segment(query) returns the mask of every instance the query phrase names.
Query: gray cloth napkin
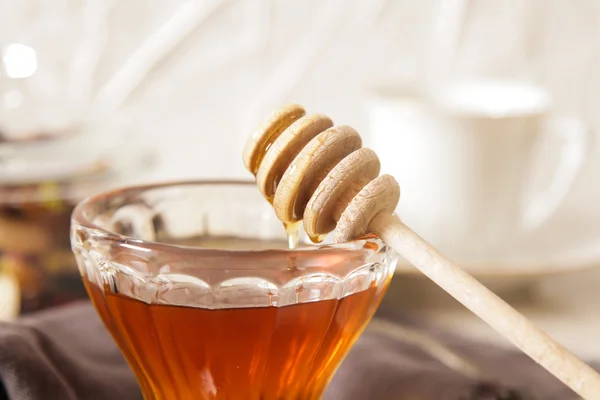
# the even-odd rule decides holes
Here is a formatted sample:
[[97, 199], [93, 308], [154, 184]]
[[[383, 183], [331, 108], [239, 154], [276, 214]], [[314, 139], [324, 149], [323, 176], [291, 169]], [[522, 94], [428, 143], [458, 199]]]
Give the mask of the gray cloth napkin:
[[110, 400], [142, 399], [135, 378], [90, 303], [83, 302], [34, 314], [17, 322], [0, 324], [0, 384], [4, 386], [4, 397], [10, 400]]
[[580, 398], [532, 360], [520, 352], [470, 340], [449, 333], [421, 320], [400, 314], [381, 316], [375, 319], [353, 348], [328, 387], [326, 400], [359, 399], [400, 400], [573, 400]]
[[[520, 353], [470, 341], [447, 333], [421, 321], [400, 314], [378, 316], [364, 333], [341, 366], [328, 389], [324, 400], [363, 400], [367, 399], [394, 400], [569, 400], [578, 398], [528, 358]], [[19, 400], [105, 400], [134, 400], [142, 398], [133, 375], [91, 305], [87, 301], [42, 312], [12, 323], [0, 323], [0, 399]]]

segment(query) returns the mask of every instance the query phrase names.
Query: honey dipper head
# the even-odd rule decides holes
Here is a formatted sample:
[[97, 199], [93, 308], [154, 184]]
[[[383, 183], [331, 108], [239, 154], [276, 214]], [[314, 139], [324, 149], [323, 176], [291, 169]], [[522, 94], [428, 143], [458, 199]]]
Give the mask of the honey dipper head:
[[379, 176], [380, 164], [377, 156], [371, 149], [361, 148], [362, 141], [358, 133], [350, 126], [334, 126], [331, 119], [323, 115], [306, 113], [303, 107], [293, 104], [274, 110], [247, 141], [243, 154], [243, 160], [246, 167], [256, 178], [258, 188], [272, 204], [279, 219], [286, 224], [302, 220], [306, 232], [315, 242], [335, 229], [335, 240], [339, 242], [351, 240], [367, 234], [370, 221], [381, 212], [392, 213], [398, 203], [400, 192], [397, 182], [389, 175]]

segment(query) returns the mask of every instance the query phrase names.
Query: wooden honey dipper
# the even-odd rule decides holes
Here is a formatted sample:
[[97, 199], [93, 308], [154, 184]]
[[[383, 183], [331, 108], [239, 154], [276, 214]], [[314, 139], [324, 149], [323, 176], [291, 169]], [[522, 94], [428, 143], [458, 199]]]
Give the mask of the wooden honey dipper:
[[358, 133], [349, 126], [335, 126], [329, 117], [322, 115], [307, 115], [303, 107], [293, 104], [276, 109], [251, 137], [244, 148], [243, 159], [245, 166], [255, 177], [259, 190], [272, 204], [279, 219], [287, 225], [302, 220], [306, 232], [314, 242], [320, 242], [324, 236], [333, 231], [336, 243], [352, 240], [370, 233], [375, 234], [434, 282], [570, 388], [586, 400], [600, 400], [600, 375], [594, 370], [538, 328], [529, 320], [444, 256], [403, 223], [394, 213], [400, 197], [400, 187], [391, 175], [379, 175], [380, 165], [377, 155], [371, 150], [362, 147], [362, 140]]

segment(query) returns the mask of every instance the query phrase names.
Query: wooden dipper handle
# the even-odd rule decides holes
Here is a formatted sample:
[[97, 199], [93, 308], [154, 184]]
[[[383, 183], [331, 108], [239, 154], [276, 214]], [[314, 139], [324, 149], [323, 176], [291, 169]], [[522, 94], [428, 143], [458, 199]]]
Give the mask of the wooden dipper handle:
[[379, 176], [380, 166], [377, 155], [372, 151], [361, 147], [361, 138], [355, 130], [347, 126], [333, 126], [331, 119], [322, 115], [307, 115], [302, 106], [291, 104], [275, 110], [250, 138], [244, 148], [243, 159], [247, 169], [254, 174], [260, 191], [273, 205], [278, 218], [287, 223], [303, 220], [305, 231], [316, 242], [333, 230], [336, 242], [348, 241], [373, 232], [434, 282], [579, 395], [588, 400], [600, 400], [600, 375], [538, 328], [529, 320], [441, 254], [408, 227], [393, 213], [400, 198], [400, 188], [394, 178], [388, 175]]

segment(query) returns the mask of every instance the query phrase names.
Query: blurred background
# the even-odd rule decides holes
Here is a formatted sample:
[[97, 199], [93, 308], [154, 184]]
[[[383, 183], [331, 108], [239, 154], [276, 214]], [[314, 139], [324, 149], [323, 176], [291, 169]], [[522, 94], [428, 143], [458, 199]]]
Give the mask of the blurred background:
[[[600, 140], [600, 2], [591, 0], [564, 1], [374, 0], [307, 0], [300, 2], [265, 0], [163, 0], [118, 2], [113, 0], [0, 0], [0, 317], [4, 320], [86, 296], [69, 247], [68, 227], [72, 207], [84, 197], [110, 188], [159, 180], [236, 178], [251, 179], [240, 159], [245, 139], [270, 110], [283, 103], [298, 102], [310, 111], [328, 114], [336, 123], [354, 126], [382, 159], [382, 170], [397, 177], [403, 190], [398, 212], [417, 232], [575, 351], [600, 356], [600, 344], [595, 343], [600, 327], [600, 295], [595, 293], [600, 273]], [[479, 338], [502, 340], [401, 261], [391, 290], [382, 307], [413, 309], [450, 327], [461, 327]]]

